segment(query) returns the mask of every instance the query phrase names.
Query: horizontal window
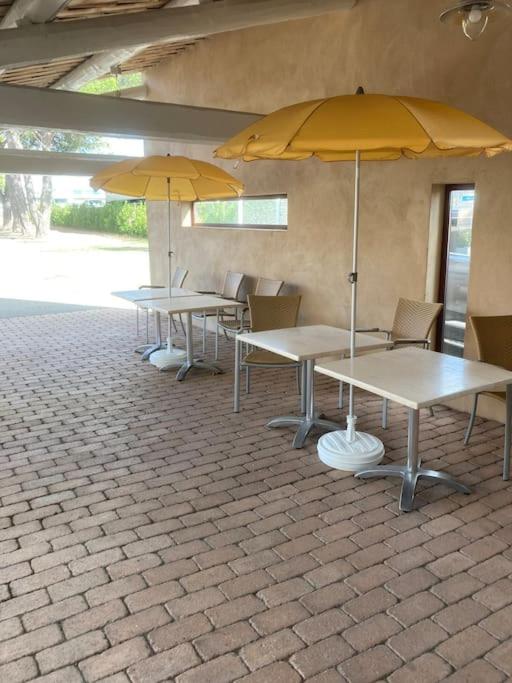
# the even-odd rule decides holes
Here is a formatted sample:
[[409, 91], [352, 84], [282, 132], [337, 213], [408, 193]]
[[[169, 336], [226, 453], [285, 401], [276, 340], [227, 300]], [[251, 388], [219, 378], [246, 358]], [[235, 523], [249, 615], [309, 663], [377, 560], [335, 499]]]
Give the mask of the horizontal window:
[[212, 227], [246, 229], [257, 229], [286, 230], [288, 219], [288, 201], [286, 195], [274, 195], [272, 196], [244, 197], [236, 199], [198, 201], [194, 202], [192, 208], [192, 225], [199, 227]]

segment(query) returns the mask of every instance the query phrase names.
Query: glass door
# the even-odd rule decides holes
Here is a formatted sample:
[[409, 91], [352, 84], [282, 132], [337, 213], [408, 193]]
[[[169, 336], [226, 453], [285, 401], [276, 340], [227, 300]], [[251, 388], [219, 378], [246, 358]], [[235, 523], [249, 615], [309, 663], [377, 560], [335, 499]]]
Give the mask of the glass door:
[[466, 324], [468, 290], [470, 266], [472, 231], [475, 197], [475, 185], [448, 185], [446, 191], [439, 289], [439, 301], [445, 305], [438, 324], [437, 349], [445, 353], [461, 357], [463, 356]]

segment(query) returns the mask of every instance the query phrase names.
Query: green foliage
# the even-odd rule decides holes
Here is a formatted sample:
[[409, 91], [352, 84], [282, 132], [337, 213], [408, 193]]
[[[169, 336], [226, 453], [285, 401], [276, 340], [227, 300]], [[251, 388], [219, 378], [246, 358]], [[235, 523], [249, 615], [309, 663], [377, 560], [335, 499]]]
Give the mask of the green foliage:
[[139, 86], [143, 81], [142, 75], [139, 71], [134, 73], [120, 74], [119, 76], [111, 75], [92, 81], [80, 88], [80, 92], [90, 94], [106, 94], [117, 91], [121, 89]]
[[455, 252], [459, 251], [463, 251], [470, 247], [472, 238], [472, 232], [471, 228], [466, 228], [468, 229], [454, 230], [451, 232], [450, 241], [450, 250]]
[[101, 206], [95, 206], [87, 203], [62, 205], [53, 204], [51, 218], [52, 225], [79, 229], [85, 231], [103, 232], [141, 237], [147, 237], [147, 220], [145, 203], [141, 202], [114, 201]]
[[287, 226], [287, 201], [286, 197], [274, 196], [276, 197], [246, 198], [238, 200], [234, 199], [194, 202], [194, 219], [196, 225], [226, 225]]
[[[42, 150], [54, 152], [74, 152], [85, 153], [95, 151], [100, 152], [105, 148], [105, 144], [100, 136], [90, 134], [59, 131], [21, 130], [15, 132], [19, 148], [30, 150]], [[6, 136], [0, 130], [0, 147], [6, 147]]]

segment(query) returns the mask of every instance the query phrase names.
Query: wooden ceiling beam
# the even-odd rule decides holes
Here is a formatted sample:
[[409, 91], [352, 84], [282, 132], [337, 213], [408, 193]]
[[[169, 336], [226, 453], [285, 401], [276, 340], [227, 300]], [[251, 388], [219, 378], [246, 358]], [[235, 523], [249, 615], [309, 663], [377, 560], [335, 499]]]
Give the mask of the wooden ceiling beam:
[[6, 68], [67, 57], [87, 55], [150, 44], [185, 40], [258, 26], [268, 25], [291, 20], [301, 19], [352, 8], [358, 0], [220, 0], [216, 2], [208, 2], [195, 6], [178, 7], [170, 11], [163, 9], [151, 11], [99, 17], [82, 21], [54, 22], [48, 24], [30, 25], [3, 31], [0, 43], [0, 67]]
[[0, 127], [9, 127], [65, 130], [111, 136], [132, 137], [206, 144], [219, 144], [261, 117], [257, 114], [135, 100], [113, 97], [20, 86], [0, 85]]

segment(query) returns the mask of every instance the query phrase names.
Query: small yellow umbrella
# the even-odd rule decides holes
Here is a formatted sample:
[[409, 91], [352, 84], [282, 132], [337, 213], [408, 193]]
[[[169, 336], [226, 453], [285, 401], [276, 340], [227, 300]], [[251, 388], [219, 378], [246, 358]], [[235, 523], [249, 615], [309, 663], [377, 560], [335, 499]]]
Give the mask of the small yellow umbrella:
[[245, 188], [242, 183], [225, 171], [209, 163], [184, 157], [167, 155], [163, 156], [156, 155], [134, 160], [126, 160], [111, 165], [100, 171], [91, 178], [90, 184], [96, 190], [101, 189], [107, 192], [152, 200], [163, 200], [168, 202], [168, 240], [169, 272], [169, 293], [171, 286], [171, 218], [170, 201], [191, 201], [239, 197]]
[[[106, 192], [151, 200], [168, 201], [168, 277], [169, 297], [171, 296], [172, 268], [171, 201], [189, 201], [219, 199], [238, 197], [242, 194], [244, 187], [242, 183], [228, 173], [213, 164], [180, 156], [162, 155], [154, 155], [138, 159], [121, 161], [104, 168], [91, 178], [90, 185], [96, 190], [101, 189]], [[172, 356], [172, 342], [170, 321], [169, 317], [169, 328], [167, 353]], [[169, 356], [169, 363], [158, 367], [169, 367], [173, 362]]]
[[[442, 103], [417, 98], [380, 95], [366, 95], [360, 87], [356, 94], [320, 99], [294, 104], [269, 114], [236, 135], [216, 150], [216, 157], [249, 161], [258, 159], [287, 160], [300, 160], [314, 156], [324, 161], [355, 160], [355, 190], [352, 271], [348, 277], [352, 290], [351, 323], [351, 358], [355, 353], [355, 345], [357, 302], [360, 171], [360, 160], [393, 160], [405, 157], [413, 159], [457, 156], [466, 157], [484, 155], [489, 157], [512, 149], [512, 141], [474, 117]], [[370, 465], [372, 453], [377, 463], [385, 452], [382, 443], [369, 435], [355, 433], [353, 388], [351, 384], [349, 412], [346, 432], [337, 432], [341, 455], [337, 460], [339, 469], [355, 469], [347, 463], [364, 462]]]

